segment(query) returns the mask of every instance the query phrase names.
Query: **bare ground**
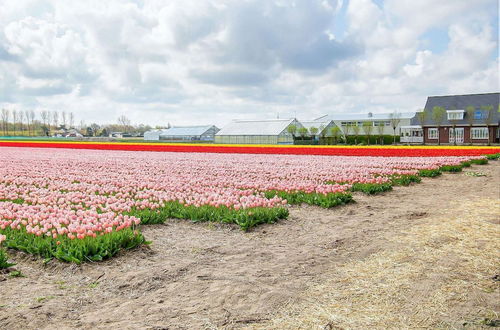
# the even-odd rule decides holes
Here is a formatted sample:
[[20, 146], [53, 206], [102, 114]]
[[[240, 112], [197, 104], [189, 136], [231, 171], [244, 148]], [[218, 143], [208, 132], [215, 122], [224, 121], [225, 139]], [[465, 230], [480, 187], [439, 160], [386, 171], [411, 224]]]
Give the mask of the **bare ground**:
[[485, 177], [468, 176], [463, 173], [445, 175], [408, 187], [397, 187], [391, 192], [376, 196], [355, 195], [356, 203], [328, 210], [308, 206], [292, 207], [290, 219], [271, 225], [260, 226], [247, 234], [232, 226], [171, 220], [165, 225], [143, 227], [144, 235], [153, 242], [150, 246], [126, 252], [109, 261], [78, 266], [54, 261], [47, 262], [18, 252], [10, 252], [24, 278], [0, 273], [0, 329], [117, 328], [121, 329], [273, 328], [412, 328], [439, 327], [443, 328], [486, 327], [499, 319], [500, 305], [499, 273], [500, 231], [499, 225], [500, 161], [484, 166], [474, 166], [466, 171], [483, 172]]

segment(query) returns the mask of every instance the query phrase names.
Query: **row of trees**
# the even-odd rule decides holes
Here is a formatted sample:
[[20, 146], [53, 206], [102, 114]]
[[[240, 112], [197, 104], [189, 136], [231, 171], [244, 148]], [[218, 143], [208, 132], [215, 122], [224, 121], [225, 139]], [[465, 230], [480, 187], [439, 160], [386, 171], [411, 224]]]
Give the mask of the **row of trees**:
[[[444, 107], [434, 106], [430, 114], [431, 118], [433, 122], [437, 127], [439, 132], [442, 125], [446, 117], [446, 110]], [[491, 113], [493, 110], [493, 106], [489, 105], [485, 106], [481, 106], [480, 108], [483, 112], [482, 119], [488, 129], [492, 122], [492, 118]], [[472, 106], [467, 106], [465, 110], [465, 118], [468, 124], [471, 126], [475, 123], [475, 117], [476, 107]], [[417, 118], [419, 125], [423, 127], [428, 119], [428, 112], [422, 110], [417, 113]], [[455, 135], [457, 123], [461, 120], [453, 117], [449, 119], [449, 120], [452, 125], [454, 141], [454, 145], [457, 144]], [[488, 146], [490, 143], [490, 139], [488, 134]], [[440, 139], [438, 136], [438, 145], [440, 145]], [[472, 139], [469, 143], [472, 144]], [[499, 111], [500, 113], [500, 106]]]
[[[286, 129], [292, 136], [294, 140], [299, 137], [303, 140], [309, 137], [315, 140], [318, 135], [323, 139], [328, 136], [333, 138], [335, 145], [343, 139], [347, 143], [347, 136], [354, 135], [354, 143], [357, 144], [359, 136], [364, 133], [367, 143], [371, 144], [371, 137], [376, 129], [377, 136], [375, 138], [375, 143], [383, 144], [384, 128], [386, 127], [380, 122], [378, 126], [374, 126], [374, 121], [364, 121], [361, 126], [356, 124], [348, 124], [345, 126], [343, 131], [337, 126], [332, 127], [328, 130], [326, 130], [324, 125], [317, 127], [311, 127], [308, 129], [304, 127], [298, 127], [295, 125], [291, 125]], [[396, 143], [396, 130], [401, 121], [401, 115], [397, 112], [395, 112], [390, 115], [390, 124], [393, 131], [393, 143]]]
[[74, 114], [65, 112], [51, 111], [44, 110], [39, 113], [40, 117], [37, 119], [37, 113], [33, 110], [16, 110], [2, 109], [0, 113], [0, 118], [2, 126], [1, 130], [4, 136], [11, 135], [19, 135], [36, 136], [42, 134], [47, 136], [51, 129], [55, 129], [63, 127], [73, 127], [74, 118]]
[[[133, 125], [128, 117], [123, 115], [118, 118], [116, 124], [104, 125], [100, 125], [96, 123], [87, 124], [82, 120], [78, 125], [74, 125], [75, 117], [73, 112], [57, 111], [51, 111], [45, 110], [36, 112], [33, 110], [16, 110], [2, 109], [0, 113], [0, 119], [1, 123], [0, 132], [5, 136], [51, 136], [61, 131], [65, 131], [73, 129], [85, 136], [107, 136], [112, 132], [120, 132], [134, 134], [142, 134], [147, 131], [153, 129], [149, 126], [145, 125]], [[167, 128], [159, 126], [155, 128]]]

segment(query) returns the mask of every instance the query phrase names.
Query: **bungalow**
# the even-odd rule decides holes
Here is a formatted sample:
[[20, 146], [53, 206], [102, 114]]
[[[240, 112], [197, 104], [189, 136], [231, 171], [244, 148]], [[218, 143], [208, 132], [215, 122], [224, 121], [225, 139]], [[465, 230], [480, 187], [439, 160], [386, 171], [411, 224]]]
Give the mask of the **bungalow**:
[[435, 143], [454, 144], [475, 143], [482, 144], [499, 142], [499, 123], [500, 119], [499, 112], [499, 107], [500, 93], [487, 93], [483, 94], [456, 95], [442, 96], [429, 96], [423, 111], [423, 115], [416, 114], [410, 123], [414, 127], [421, 127], [425, 143]]
[[200, 141], [213, 142], [215, 134], [220, 130], [216, 126], [212, 125], [204, 125], [202, 126], [186, 126], [172, 127], [167, 129], [153, 130], [145, 132], [144, 136], [144, 140], [157, 140], [177, 142], [188, 141]]

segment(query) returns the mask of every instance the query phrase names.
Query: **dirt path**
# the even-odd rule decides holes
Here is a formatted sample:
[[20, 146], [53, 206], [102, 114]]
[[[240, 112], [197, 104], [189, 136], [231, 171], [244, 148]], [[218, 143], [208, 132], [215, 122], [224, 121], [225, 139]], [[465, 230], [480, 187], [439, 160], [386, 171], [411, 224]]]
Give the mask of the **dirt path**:
[[[498, 309], [499, 287], [492, 277], [499, 273], [497, 260], [491, 262], [491, 253], [498, 245], [500, 162], [484, 166], [473, 166], [469, 171], [484, 172], [487, 177], [475, 177], [458, 174], [447, 174], [437, 179], [424, 179], [422, 183], [411, 187], [397, 187], [394, 191], [378, 196], [355, 195], [356, 203], [330, 210], [305, 206], [292, 208], [290, 218], [277, 224], [261, 226], [249, 233], [244, 233], [234, 227], [176, 221], [164, 225], [144, 227], [143, 232], [153, 245], [127, 252], [107, 262], [77, 266], [51, 261], [44, 265], [42, 260], [19, 253], [12, 254], [18, 270], [26, 276], [15, 278], [0, 274], [0, 323], [4, 329], [105, 328], [133, 329], [138, 328], [160, 329], [225, 328], [291, 328], [300, 324], [306, 328], [313, 326], [340, 327], [384, 326], [388, 324], [410, 326], [405, 320], [434, 325], [453, 326], [467, 322], [479, 322]], [[456, 311], [450, 309], [448, 296], [431, 300], [424, 298], [438, 289], [453, 293], [458, 289], [460, 306]], [[414, 318], [411, 313], [401, 313], [403, 306], [412, 310], [412, 304], [430, 313]], [[388, 312], [373, 322], [372, 313], [380, 312], [380, 306], [387, 306]], [[471, 246], [474, 254], [460, 254], [459, 247], [469, 251]], [[457, 282], [448, 288], [450, 277]], [[463, 271], [464, 265], [474, 273]]]

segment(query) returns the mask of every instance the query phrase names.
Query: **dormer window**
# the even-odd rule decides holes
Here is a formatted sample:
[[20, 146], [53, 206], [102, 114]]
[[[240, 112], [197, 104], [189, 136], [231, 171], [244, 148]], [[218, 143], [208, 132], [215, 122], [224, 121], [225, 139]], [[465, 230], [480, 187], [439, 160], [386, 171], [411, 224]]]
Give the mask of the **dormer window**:
[[447, 110], [447, 119], [450, 120], [462, 120], [464, 117], [464, 110]]
[[483, 119], [487, 119], [488, 117], [489, 112], [487, 111], [482, 111], [478, 109], [474, 112], [474, 119], [478, 120]]

